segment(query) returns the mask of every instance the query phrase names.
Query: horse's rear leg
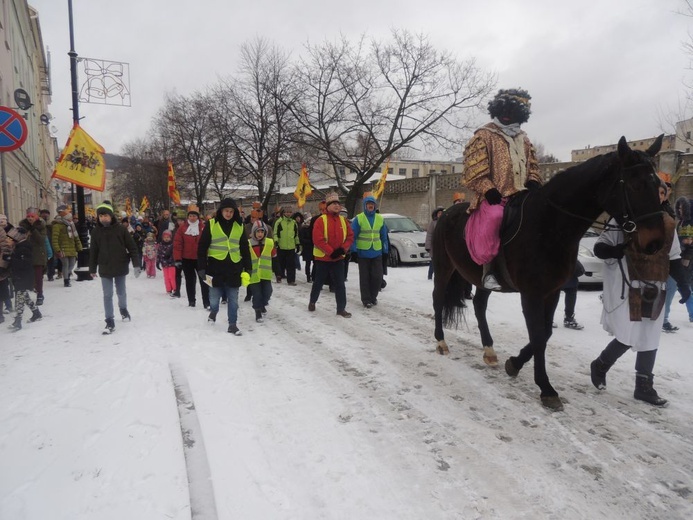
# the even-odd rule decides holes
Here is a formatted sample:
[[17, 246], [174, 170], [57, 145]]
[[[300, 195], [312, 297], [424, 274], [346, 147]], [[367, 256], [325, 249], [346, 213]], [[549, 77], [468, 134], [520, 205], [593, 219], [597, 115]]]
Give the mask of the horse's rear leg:
[[494, 367], [498, 366], [498, 358], [493, 347], [493, 341], [488, 324], [486, 316], [488, 301], [491, 291], [478, 287], [475, 293], [473, 300], [474, 311], [481, 337], [482, 345], [484, 350], [483, 359], [487, 365]]

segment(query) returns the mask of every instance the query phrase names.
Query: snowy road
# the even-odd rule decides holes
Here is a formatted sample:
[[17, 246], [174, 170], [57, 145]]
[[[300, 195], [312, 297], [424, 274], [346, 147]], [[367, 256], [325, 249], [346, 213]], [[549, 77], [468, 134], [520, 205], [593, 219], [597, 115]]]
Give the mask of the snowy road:
[[[79, 283], [69, 290], [48, 283], [43, 320], [16, 334], [0, 333], [0, 519], [191, 519], [190, 498], [205, 488], [193, 472], [189, 484], [169, 363], [181, 368], [188, 380], [205, 445], [218, 519], [432, 519], [614, 519], [685, 519], [693, 517], [693, 324], [689, 324], [683, 307], [675, 303], [672, 318], [683, 330], [663, 337], [654, 382], [672, 406], [661, 410], [632, 400], [634, 353], [627, 353], [608, 375], [609, 391], [598, 394], [589, 381], [589, 363], [610, 340], [599, 324], [598, 291], [579, 292], [576, 318], [587, 325], [583, 331], [556, 328], [547, 353], [549, 376], [564, 401], [565, 411], [552, 413], [541, 406], [529, 363], [516, 379], [484, 365], [474, 319], [457, 331], [446, 331], [452, 354], [448, 358], [436, 355], [426, 267], [392, 269], [377, 307], [366, 311], [358, 301], [357, 266], [352, 264], [348, 285], [350, 321], [336, 316], [333, 295], [324, 290], [315, 313], [306, 311], [309, 287], [300, 273], [298, 287], [276, 284], [266, 323], [254, 324], [249, 304], [240, 302], [242, 338], [228, 335], [222, 319], [214, 326], [206, 325], [206, 312], [164, 295], [162, 279], [127, 279], [132, 323], [116, 323], [116, 334], [103, 337], [100, 283]], [[493, 295], [488, 313], [501, 363], [527, 343], [518, 295]]]

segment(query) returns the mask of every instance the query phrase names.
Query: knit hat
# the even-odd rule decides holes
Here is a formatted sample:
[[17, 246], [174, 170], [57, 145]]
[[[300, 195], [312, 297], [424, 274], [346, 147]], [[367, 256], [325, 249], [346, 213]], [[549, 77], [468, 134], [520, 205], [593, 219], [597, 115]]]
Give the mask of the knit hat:
[[199, 217], [200, 216], [199, 207], [196, 205], [192, 204], [188, 206], [187, 213], [188, 215], [193, 214], [194, 214]]
[[219, 208], [219, 210], [227, 208], [231, 208], [235, 210], [237, 210], [237, 206], [234, 200], [230, 198], [226, 198], [221, 201]]
[[453, 203], [459, 202], [463, 202], [465, 199], [465, 194], [461, 192], [455, 192], [453, 196]]
[[164, 230], [162, 234], [162, 238], [166, 236], [172, 237], [172, 233], [171, 230], [167, 229], [165, 230]]
[[7, 232], [7, 236], [13, 240], [17, 242], [21, 242], [27, 238], [27, 232], [24, 228], [20, 227], [15, 227]]
[[66, 204], [62, 204], [57, 206], [57, 212], [60, 213], [64, 211], [68, 211], [68, 207]]
[[326, 207], [333, 203], [339, 203], [339, 197], [337, 193], [335, 192], [330, 192], [325, 199]]
[[259, 230], [263, 230], [266, 237], [267, 233], [267, 226], [260, 220], [256, 220], [253, 224], [251, 229], [250, 240], [250, 245], [258, 245], [260, 240], [257, 240], [256, 233]]
[[26, 216], [32, 216], [39, 217], [39, 209], [35, 207], [31, 207], [26, 210]]
[[110, 201], [104, 199], [103, 203], [98, 206], [97, 205], [96, 211], [97, 215], [105, 214], [109, 214], [110, 216], [114, 217], [114, 213], [113, 208]]

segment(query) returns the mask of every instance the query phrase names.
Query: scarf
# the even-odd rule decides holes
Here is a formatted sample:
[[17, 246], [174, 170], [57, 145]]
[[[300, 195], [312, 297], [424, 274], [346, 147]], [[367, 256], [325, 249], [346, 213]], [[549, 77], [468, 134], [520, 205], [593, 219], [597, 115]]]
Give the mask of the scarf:
[[200, 221], [198, 220], [193, 223], [188, 220], [187, 223], [188, 223], [188, 227], [185, 233], [183, 234], [187, 235], [192, 236], [197, 236], [200, 234], [199, 227]]
[[69, 217], [57, 216], [54, 221], [61, 223], [65, 225], [67, 229], [67, 233], [69, 238], [73, 238], [77, 236], [77, 232], [76, 227], [72, 219], [71, 214]]
[[508, 145], [508, 150], [513, 172], [520, 174], [513, 176], [513, 184], [515, 189], [519, 191], [523, 190], [527, 177], [527, 158], [525, 153], [524, 138], [525, 134], [520, 128], [520, 124], [503, 125], [495, 119], [492, 121], [499, 127], [498, 131], [490, 127], [489, 130], [504, 138]]
[[513, 123], [509, 125], [505, 125], [496, 118], [492, 118], [492, 122], [496, 125], [507, 135], [513, 138], [522, 132], [520, 127], [520, 123]]

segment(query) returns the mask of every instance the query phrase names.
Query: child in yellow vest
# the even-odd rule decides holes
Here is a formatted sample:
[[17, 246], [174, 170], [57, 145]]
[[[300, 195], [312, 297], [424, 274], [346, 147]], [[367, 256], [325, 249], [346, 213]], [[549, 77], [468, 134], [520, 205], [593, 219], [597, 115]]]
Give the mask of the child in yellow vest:
[[272, 258], [276, 257], [277, 252], [272, 239], [266, 237], [268, 228], [262, 221], [258, 219], [252, 225], [250, 236], [250, 250], [252, 262], [252, 268], [249, 287], [252, 295], [252, 305], [255, 312], [256, 322], [261, 323], [272, 293]]

